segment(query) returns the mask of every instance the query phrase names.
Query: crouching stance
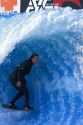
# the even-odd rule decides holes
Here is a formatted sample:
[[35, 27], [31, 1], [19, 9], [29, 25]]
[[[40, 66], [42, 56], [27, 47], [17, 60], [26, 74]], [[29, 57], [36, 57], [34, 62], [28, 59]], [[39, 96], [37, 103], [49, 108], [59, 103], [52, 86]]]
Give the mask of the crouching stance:
[[31, 71], [31, 69], [33, 65], [34, 64], [38, 63], [39, 59], [39, 58], [38, 54], [34, 53], [36, 54], [32, 54], [32, 56], [28, 59], [23, 62], [24, 63], [19, 64], [15, 70], [13, 71], [12, 72], [9, 77], [10, 79], [10, 81], [12, 84], [16, 89], [17, 91], [18, 89], [18, 92], [12, 100], [10, 101], [9, 106], [11, 108], [16, 108], [15, 103], [20, 97], [24, 96], [24, 106], [25, 110], [33, 109], [34, 108], [30, 106], [29, 103], [29, 91], [26, 85], [26, 81], [25, 76], [29, 74]]

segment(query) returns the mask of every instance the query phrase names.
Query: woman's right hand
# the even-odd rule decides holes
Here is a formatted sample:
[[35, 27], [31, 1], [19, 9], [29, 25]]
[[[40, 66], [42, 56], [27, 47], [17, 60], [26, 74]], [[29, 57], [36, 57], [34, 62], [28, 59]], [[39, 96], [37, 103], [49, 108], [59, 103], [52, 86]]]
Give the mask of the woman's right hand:
[[17, 83], [17, 87], [21, 87], [21, 82], [19, 80]]

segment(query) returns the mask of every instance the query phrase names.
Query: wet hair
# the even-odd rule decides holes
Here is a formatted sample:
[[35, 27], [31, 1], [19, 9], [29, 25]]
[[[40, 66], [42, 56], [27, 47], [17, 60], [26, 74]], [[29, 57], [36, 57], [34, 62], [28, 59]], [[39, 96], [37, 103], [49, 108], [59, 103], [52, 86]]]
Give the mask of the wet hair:
[[36, 53], [33, 53], [30, 58], [31, 59], [35, 57], [35, 56], [39, 57], [40, 56]]

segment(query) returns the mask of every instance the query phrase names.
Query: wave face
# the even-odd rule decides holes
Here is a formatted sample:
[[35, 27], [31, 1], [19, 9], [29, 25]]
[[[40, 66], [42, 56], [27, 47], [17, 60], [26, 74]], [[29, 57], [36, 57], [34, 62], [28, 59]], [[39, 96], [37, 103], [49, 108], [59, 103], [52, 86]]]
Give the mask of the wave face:
[[[16, 91], [12, 86], [9, 81], [8, 77], [10, 73], [17, 65], [28, 57], [34, 52], [36, 52], [40, 55], [40, 59], [39, 64], [35, 65], [32, 70], [31, 74], [26, 78], [28, 82], [27, 84], [30, 92], [30, 103], [35, 109], [35, 111], [31, 113], [26, 113], [22, 111], [16, 112], [0, 108], [0, 125], [8, 125], [10, 124], [15, 125], [19, 124], [20, 125], [83, 125], [83, 10], [73, 10], [69, 8], [64, 9], [60, 8], [56, 8], [56, 10], [52, 10], [36, 12], [31, 12], [30, 14], [26, 14], [16, 15], [12, 17], [7, 18], [3, 17], [0, 20], [0, 28], [1, 26], [0, 35], [0, 103], [5, 103], [9, 102], [11, 98], [15, 95]], [[18, 106], [23, 106], [22, 99], [20, 99], [17, 103]]]

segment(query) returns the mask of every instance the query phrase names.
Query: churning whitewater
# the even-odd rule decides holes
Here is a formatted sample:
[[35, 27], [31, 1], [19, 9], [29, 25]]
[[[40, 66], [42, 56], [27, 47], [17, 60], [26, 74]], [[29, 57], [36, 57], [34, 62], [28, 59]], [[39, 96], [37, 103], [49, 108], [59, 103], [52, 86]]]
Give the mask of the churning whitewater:
[[[0, 125], [18, 125], [16, 124], [23, 125], [83, 125], [83, 10], [73, 10], [70, 8], [62, 9], [64, 8], [56, 8], [53, 10], [48, 10], [36, 12], [33, 12], [25, 14], [19, 14], [8, 18], [2, 17], [0, 19], [0, 76], [0, 104], [4, 103], [8, 103], [11, 98], [15, 95], [15, 90], [10, 83], [8, 77], [10, 73], [17, 65], [28, 57], [34, 52], [36, 52], [40, 55], [40, 59], [39, 64], [33, 67], [31, 74], [26, 78], [28, 82], [27, 84], [29, 89], [30, 95], [30, 103], [35, 109], [35, 111], [30, 113], [26, 113], [22, 111], [15, 112], [10, 110], [4, 109], [0, 106]], [[17, 103], [18, 106], [23, 107], [22, 100], [21, 98]]]

